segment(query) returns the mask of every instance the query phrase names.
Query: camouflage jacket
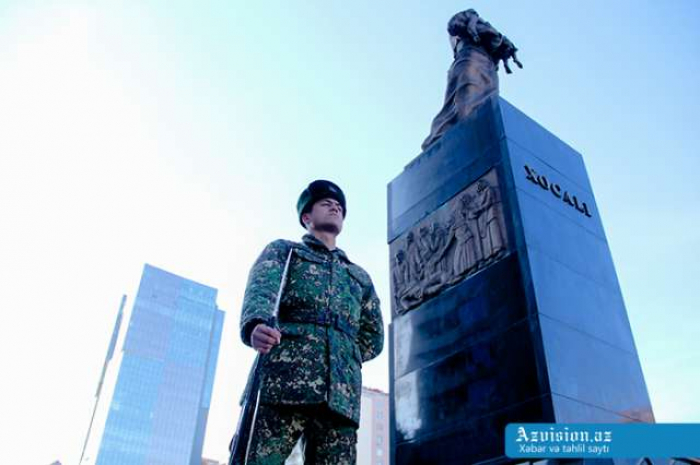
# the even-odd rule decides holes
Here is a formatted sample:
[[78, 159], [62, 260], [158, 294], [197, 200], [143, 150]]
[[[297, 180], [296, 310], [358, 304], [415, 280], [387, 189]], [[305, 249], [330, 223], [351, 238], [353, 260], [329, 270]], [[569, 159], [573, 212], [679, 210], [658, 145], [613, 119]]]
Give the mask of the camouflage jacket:
[[360, 267], [351, 262], [341, 249], [329, 251], [321, 241], [308, 234], [303, 237], [303, 243], [280, 240], [269, 243], [251, 269], [244, 299], [240, 325], [242, 341], [250, 346], [250, 335], [255, 325], [268, 319], [272, 314], [284, 267], [290, 248], [294, 248], [286, 284], [280, 304], [279, 325], [282, 334], [281, 343], [273, 348], [263, 359], [263, 385], [261, 389], [261, 402], [276, 404], [313, 404], [326, 402], [331, 409], [359, 424], [361, 387], [361, 363], [377, 356], [382, 351], [384, 334], [379, 301], [369, 275]]

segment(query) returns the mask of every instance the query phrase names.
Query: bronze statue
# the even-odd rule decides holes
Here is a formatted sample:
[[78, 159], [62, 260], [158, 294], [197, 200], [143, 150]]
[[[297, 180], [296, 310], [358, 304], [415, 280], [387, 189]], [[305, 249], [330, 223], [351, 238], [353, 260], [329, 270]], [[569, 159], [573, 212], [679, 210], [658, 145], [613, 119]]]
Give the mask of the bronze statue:
[[522, 65], [516, 55], [517, 49], [509, 39], [500, 33], [489, 23], [481, 18], [475, 10], [470, 9], [453, 15], [448, 24], [448, 31], [454, 54], [454, 61], [448, 72], [448, 80], [443, 107], [433, 121], [430, 134], [422, 144], [423, 151], [434, 143], [449, 129], [469, 114], [489, 97], [498, 93], [498, 63], [502, 61], [507, 74], [512, 73], [508, 60], [512, 58], [516, 65], [522, 69]]

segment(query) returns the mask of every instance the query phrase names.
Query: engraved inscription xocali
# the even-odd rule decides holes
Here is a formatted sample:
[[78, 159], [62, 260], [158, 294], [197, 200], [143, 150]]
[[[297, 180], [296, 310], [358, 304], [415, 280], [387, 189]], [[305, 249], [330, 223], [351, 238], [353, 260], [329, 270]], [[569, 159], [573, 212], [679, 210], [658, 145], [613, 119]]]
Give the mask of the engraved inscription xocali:
[[395, 313], [401, 314], [417, 306], [446, 287], [451, 286], [506, 255], [508, 247], [502, 207], [496, 173], [491, 170], [400, 237], [391, 244], [391, 257], [392, 285]]
[[580, 202], [576, 195], [572, 195], [567, 191], [562, 189], [560, 185], [547, 179], [545, 175], [540, 175], [531, 167], [525, 164], [526, 179], [543, 189], [551, 192], [555, 197], [560, 199], [565, 203], [574, 208], [581, 213], [588, 217], [592, 217], [586, 202]]

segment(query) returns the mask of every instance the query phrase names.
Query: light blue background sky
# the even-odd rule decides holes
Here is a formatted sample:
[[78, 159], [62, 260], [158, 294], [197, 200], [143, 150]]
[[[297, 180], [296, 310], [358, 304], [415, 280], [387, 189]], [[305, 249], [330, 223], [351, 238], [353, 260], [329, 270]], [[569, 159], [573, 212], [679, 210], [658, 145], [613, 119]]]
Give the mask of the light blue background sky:
[[[0, 1], [0, 277], [4, 320], [0, 326], [2, 463], [76, 463], [88, 423], [92, 399], [122, 292], [133, 300], [144, 261], [220, 289], [219, 306], [228, 311], [204, 455], [221, 460], [237, 417], [236, 402], [253, 355], [237, 341], [238, 312], [249, 266], [265, 243], [279, 237], [300, 237], [293, 206], [300, 191], [312, 178], [334, 179], [349, 195], [349, 213], [340, 245], [373, 275], [389, 321], [388, 254], [386, 243], [386, 186], [416, 154], [442, 101], [446, 72], [452, 60], [444, 25], [453, 13], [472, 6], [516, 43], [525, 68], [507, 76], [501, 72], [501, 95], [584, 155], [613, 254], [657, 420], [695, 422], [700, 420], [697, 277], [700, 273], [700, 191], [694, 177], [698, 170], [700, 1], [474, 2], [439, 1], [332, 2], [176, 2]], [[366, 385], [387, 389], [387, 354], [364, 366]]]

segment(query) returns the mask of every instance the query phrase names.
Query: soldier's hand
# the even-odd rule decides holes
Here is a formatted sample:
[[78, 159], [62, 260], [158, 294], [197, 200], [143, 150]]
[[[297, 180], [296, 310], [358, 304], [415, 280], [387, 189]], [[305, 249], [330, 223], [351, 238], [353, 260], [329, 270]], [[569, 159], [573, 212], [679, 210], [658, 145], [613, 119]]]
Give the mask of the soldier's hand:
[[270, 327], [261, 323], [256, 325], [251, 334], [251, 346], [261, 354], [267, 354], [272, 348], [274, 346], [280, 343], [281, 339], [281, 333], [276, 329]]

